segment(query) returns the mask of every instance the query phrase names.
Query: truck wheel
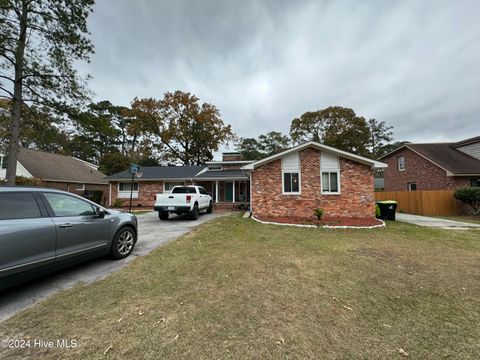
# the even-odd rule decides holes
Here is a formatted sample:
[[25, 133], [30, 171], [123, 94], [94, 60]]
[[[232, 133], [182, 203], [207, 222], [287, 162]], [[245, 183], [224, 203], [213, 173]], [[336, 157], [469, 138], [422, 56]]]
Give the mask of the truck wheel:
[[213, 211], [213, 206], [212, 201], [210, 201], [209, 206], [207, 209], [207, 214], [211, 214]]
[[199, 216], [199, 210], [198, 203], [195, 203], [193, 208], [190, 213], [190, 216], [192, 220], [197, 220]]
[[169, 216], [169, 213], [167, 212], [159, 211], [158, 214], [160, 219], [163, 220], [168, 220]]

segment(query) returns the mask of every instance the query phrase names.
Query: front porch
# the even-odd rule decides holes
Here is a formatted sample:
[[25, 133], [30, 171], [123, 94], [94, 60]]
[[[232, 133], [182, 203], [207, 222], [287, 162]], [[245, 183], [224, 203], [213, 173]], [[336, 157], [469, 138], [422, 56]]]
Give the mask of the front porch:
[[204, 187], [211, 195], [214, 203], [214, 207], [228, 209], [248, 209], [250, 200], [250, 184], [248, 180], [240, 178], [241, 179], [230, 179], [226, 180], [222, 179], [206, 180], [195, 180], [195, 184]]

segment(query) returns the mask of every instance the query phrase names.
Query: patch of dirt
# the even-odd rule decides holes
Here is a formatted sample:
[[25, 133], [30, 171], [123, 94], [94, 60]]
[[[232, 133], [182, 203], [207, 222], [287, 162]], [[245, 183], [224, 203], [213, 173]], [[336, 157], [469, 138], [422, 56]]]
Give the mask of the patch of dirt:
[[274, 222], [288, 224], [312, 225], [321, 226], [325, 225], [336, 226], [350, 226], [354, 227], [373, 226], [380, 225], [383, 223], [381, 221], [375, 218], [367, 218], [345, 217], [324, 217], [320, 220], [315, 218], [297, 217], [276, 217], [260, 216], [256, 216], [256, 218], [262, 221]]

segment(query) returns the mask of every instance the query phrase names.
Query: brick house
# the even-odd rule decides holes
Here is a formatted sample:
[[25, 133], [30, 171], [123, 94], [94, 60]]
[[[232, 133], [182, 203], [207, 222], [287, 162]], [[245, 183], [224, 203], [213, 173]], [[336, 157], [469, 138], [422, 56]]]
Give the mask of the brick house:
[[[241, 169], [241, 167], [252, 162], [243, 160], [241, 153], [227, 152], [222, 155], [222, 161], [212, 161], [200, 166], [167, 166], [141, 167], [141, 177], [133, 177], [132, 206], [152, 208], [155, 201], [155, 193], [168, 193], [175, 185], [189, 185], [193, 184], [202, 186], [211, 194], [216, 207], [247, 207], [249, 200], [249, 178]], [[132, 177], [127, 170], [105, 178], [109, 181], [108, 197], [109, 206], [128, 206], [132, 184]]]
[[251, 183], [251, 207], [252, 215], [258, 218], [267, 217], [301, 217], [312, 218], [314, 208], [322, 208], [326, 217], [346, 217], [371, 218], [375, 216], [374, 186], [374, 169], [386, 167], [385, 164], [330, 147], [316, 142], [308, 142], [275, 155], [246, 165], [242, 168], [249, 175]]
[[452, 190], [463, 187], [474, 186], [480, 186], [480, 136], [453, 143], [412, 143], [406, 144], [380, 158], [389, 165], [384, 171], [384, 187], [385, 191], [444, 190]]
[[[22, 176], [27, 178], [40, 180], [42, 186], [49, 187], [77, 194], [81, 196], [90, 197], [90, 191], [101, 190], [105, 197], [108, 187], [108, 183], [105, 179], [106, 175], [98, 171], [95, 165], [73, 157], [29, 149], [24, 148], [20, 148], [18, 153], [17, 170], [17, 176]], [[5, 155], [0, 153], [0, 179], [4, 179], [6, 174], [6, 168], [7, 160]]]

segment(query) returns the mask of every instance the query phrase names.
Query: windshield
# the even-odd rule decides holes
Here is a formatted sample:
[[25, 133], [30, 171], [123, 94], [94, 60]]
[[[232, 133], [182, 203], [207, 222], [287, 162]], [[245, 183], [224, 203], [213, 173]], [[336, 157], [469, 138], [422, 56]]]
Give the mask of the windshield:
[[172, 191], [172, 194], [195, 194], [196, 192], [196, 191], [194, 187], [180, 186], [176, 186], [178, 187], [174, 187]]

